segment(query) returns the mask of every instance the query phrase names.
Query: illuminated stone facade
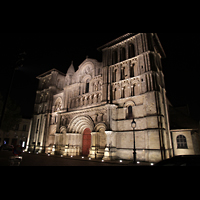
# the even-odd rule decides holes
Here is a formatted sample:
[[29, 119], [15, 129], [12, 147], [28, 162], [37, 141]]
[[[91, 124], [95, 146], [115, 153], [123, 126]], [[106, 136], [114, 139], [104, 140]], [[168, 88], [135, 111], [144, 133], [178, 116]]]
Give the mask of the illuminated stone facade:
[[135, 131], [136, 137], [137, 160], [144, 161], [156, 162], [173, 156], [172, 143], [170, 134], [164, 76], [162, 70], [161, 58], [166, 56], [156, 33], [129, 33], [99, 48], [102, 52], [103, 56], [103, 62], [98, 62], [97, 60], [88, 58], [80, 65], [76, 72], [72, 63], [66, 75], [55, 69], [53, 69], [39, 76], [39, 87], [37, 93], [32, 129], [28, 141], [28, 145], [29, 151], [36, 151], [69, 156], [84, 155], [93, 158], [103, 158], [104, 160], [117, 159], [133, 159], [133, 130], [131, 126], [133, 119], [137, 122]]

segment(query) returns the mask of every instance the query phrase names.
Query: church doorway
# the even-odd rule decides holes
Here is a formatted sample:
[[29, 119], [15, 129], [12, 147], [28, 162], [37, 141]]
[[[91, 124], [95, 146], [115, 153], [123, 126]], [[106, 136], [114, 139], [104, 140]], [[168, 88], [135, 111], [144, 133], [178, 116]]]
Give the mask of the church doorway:
[[91, 146], [91, 130], [88, 128], [86, 128], [83, 133], [83, 139], [82, 154], [84, 156], [88, 156], [89, 155], [89, 151]]

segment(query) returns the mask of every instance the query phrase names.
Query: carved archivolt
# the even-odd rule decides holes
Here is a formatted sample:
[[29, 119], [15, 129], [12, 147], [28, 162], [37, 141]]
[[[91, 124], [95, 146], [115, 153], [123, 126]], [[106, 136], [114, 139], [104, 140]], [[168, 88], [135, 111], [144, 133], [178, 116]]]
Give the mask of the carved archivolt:
[[94, 123], [91, 117], [89, 116], [79, 116], [74, 118], [73, 118], [70, 123], [68, 127], [68, 132], [71, 133], [77, 133], [82, 134], [86, 128], [89, 128], [92, 132], [94, 129]]

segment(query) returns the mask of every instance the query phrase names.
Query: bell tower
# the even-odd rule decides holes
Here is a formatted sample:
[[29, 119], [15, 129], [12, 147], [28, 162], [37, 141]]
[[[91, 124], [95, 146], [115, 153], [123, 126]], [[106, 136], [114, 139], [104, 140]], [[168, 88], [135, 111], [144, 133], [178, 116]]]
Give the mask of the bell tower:
[[[135, 131], [136, 131], [136, 146], [142, 150], [137, 151], [138, 156], [147, 161], [159, 161], [171, 157], [173, 152], [169, 128], [169, 124], [167, 104], [164, 76], [162, 69], [162, 59], [166, 57], [165, 53], [158, 37], [157, 33], [128, 33], [104, 45], [97, 49], [102, 51], [103, 55], [103, 100], [118, 106], [112, 118], [115, 119], [112, 129], [117, 132], [119, 139], [122, 132], [120, 131], [127, 131], [130, 140], [133, 140], [131, 134], [132, 129], [130, 126], [130, 113], [137, 123]], [[124, 129], [120, 130], [120, 124], [123, 120]], [[132, 107], [126, 102], [132, 102]], [[129, 144], [130, 148], [132, 148], [132, 144]], [[120, 149], [122, 147], [116, 147]]]

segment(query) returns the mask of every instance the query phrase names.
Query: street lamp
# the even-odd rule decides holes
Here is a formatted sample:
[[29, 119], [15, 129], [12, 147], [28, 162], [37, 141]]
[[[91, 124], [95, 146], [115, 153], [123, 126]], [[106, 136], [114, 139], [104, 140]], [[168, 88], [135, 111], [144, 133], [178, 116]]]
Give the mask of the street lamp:
[[131, 125], [133, 129], [133, 147], [134, 145], [133, 150], [133, 164], [137, 164], [136, 161], [136, 151], [135, 138], [135, 133], [136, 123], [133, 118], [133, 122], [132, 120]]

